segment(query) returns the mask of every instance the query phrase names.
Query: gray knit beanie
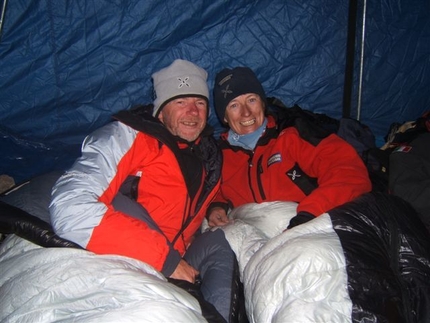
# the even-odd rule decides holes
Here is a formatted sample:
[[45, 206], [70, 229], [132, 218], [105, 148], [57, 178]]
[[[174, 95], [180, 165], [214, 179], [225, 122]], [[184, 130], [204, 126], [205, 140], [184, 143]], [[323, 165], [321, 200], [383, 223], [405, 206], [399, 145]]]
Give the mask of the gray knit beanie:
[[220, 121], [224, 123], [225, 111], [227, 106], [231, 100], [241, 95], [249, 93], [254, 93], [259, 95], [263, 102], [266, 102], [266, 97], [265, 92], [260, 82], [253, 71], [247, 67], [236, 67], [232, 69], [225, 68], [216, 75], [214, 87], [214, 104], [217, 115]]
[[202, 97], [209, 101], [209, 91], [207, 83], [207, 72], [198, 66], [188, 61], [180, 59], [176, 59], [172, 64], [154, 73], [152, 76], [155, 94], [156, 97], [154, 101], [153, 116], [157, 117], [162, 108], [169, 102], [174, 99], [180, 97], [193, 96]]

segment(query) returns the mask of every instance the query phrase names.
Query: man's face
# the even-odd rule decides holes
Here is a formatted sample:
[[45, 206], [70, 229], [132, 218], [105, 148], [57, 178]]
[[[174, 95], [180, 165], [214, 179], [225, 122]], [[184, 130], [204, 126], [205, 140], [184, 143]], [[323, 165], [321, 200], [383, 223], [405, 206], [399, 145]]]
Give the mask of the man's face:
[[224, 121], [228, 123], [229, 127], [235, 132], [240, 135], [249, 134], [257, 130], [264, 122], [264, 105], [259, 95], [252, 93], [248, 93], [239, 96], [229, 102], [226, 108]]
[[208, 109], [206, 99], [195, 97], [185, 97], [172, 100], [164, 106], [159, 114], [158, 118], [172, 134], [190, 142], [197, 139], [206, 125], [207, 117], [207, 111]]

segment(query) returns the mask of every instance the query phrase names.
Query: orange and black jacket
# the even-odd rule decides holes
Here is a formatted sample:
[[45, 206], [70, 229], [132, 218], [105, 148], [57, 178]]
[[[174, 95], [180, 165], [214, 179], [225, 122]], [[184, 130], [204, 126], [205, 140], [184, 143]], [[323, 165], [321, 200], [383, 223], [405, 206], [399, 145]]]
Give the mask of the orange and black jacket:
[[298, 203], [297, 214], [306, 216], [315, 217], [362, 194], [371, 190], [371, 184], [366, 167], [353, 147], [335, 134], [322, 135], [318, 134], [314, 136], [312, 129], [302, 129], [292, 126], [279, 130], [273, 116], [268, 116], [268, 123], [265, 131], [253, 151], [230, 145], [228, 141], [228, 132], [222, 133], [220, 139], [220, 145], [223, 156], [222, 181], [220, 192], [210, 207], [220, 206], [226, 209], [236, 207], [246, 203], [273, 201], [293, 201]]

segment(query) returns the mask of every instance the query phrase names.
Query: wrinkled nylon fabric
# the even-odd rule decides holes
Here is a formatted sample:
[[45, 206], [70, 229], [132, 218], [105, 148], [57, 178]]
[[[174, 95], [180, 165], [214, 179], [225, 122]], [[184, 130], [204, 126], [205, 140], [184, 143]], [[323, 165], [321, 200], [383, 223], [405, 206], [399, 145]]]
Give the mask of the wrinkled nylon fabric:
[[[79, 148], [84, 137], [111, 120], [111, 116], [120, 110], [152, 102], [151, 74], [177, 58], [189, 59], [208, 70], [210, 88], [216, 73], [225, 67], [246, 65], [254, 69], [269, 96], [278, 97], [289, 106], [296, 103], [304, 108], [338, 118], [342, 113], [342, 106], [348, 22], [348, 2], [338, 0], [329, 2], [269, 0], [259, 1], [215, 1], [207, 0], [191, 3], [185, 0], [109, 1], [109, 6], [100, 1], [73, 0], [8, 1], [3, 22], [0, 44], [0, 132], [2, 155], [0, 173], [10, 175], [19, 183], [51, 170], [67, 168], [79, 154]], [[364, 76], [361, 119], [379, 136], [384, 136], [393, 121], [414, 120], [429, 107], [428, 86], [430, 81], [428, 53], [430, 31], [427, 27], [430, 2], [419, 0], [404, 6], [389, 1], [368, 3], [364, 59]], [[352, 109], [356, 110], [359, 65], [358, 60], [360, 47], [356, 45], [356, 54]], [[213, 110], [208, 121], [221, 131], [220, 125]], [[355, 38], [360, 39], [360, 27]]]

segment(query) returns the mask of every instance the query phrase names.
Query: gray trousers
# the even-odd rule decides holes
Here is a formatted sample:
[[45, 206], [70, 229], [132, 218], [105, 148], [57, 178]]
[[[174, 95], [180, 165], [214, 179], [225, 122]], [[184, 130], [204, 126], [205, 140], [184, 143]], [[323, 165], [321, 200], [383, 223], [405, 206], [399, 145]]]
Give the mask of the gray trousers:
[[200, 290], [205, 300], [213, 305], [226, 321], [230, 323], [230, 316], [232, 309], [232, 303], [235, 269], [235, 256], [222, 230], [220, 229], [213, 231], [209, 231], [202, 234], [195, 239], [185, 254], [184, 259], [192, 266], [200, 272], [201, 280]]
[[[220, 229], [213, 231], [209, 231], [198, 235], [189, 248], [183, 258], [192, 266], [200, 272], [201, 281], [200, 292], [206, 302], [212, 304], [222, 317], [228, 322], [237, 321], [239, 302], [243, 302], [242, 298], [237, 296], [239, 291], [238, 286], [239, 280], [235, 255], [225, 237], [224, 232]], [[152, 219], [144, 208], [129, 196], [119, 192], [116, 196], [112, 203], [115, 209], [123, 212], [131, 216], [146, 222], [153, 229], [161, 232], [157, 225]]]

